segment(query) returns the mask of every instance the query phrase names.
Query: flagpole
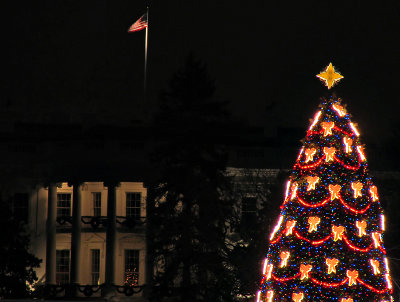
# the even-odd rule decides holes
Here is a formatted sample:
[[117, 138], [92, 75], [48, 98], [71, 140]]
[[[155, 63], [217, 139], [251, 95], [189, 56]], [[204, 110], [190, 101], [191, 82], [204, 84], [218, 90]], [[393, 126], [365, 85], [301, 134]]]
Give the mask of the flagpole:
[[148, 38], [149, 19], [149, 6], [147, 6], [147, 24], [145, 36], [145, 54], [144, 71], [144, 94], [146, 98], [147, 77], [147, 62]]

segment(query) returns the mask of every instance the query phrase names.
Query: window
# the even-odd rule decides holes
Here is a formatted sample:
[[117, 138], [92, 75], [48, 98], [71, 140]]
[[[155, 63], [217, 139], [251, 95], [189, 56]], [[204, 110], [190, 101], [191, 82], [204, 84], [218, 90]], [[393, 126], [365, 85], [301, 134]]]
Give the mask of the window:
[[123, 282], [127, 285], [138, 285], [139, 283], [139, 250], [127, 249], [125, 251], [125, 268], [124, 272], [125, 282]]
[[70, 251], [69, 249], [65, 249], [63, 250], [56, 250], [56, 283], [59, 284], [64, 284], [69, 283], [70, 277]]
[[245, 197], [243, 198], [242, 199], [242, 210], [241, 223], [242, 227], [247, 228], [249, 228], [253, 226], [255, 222], [256, 218], [256, 212], [257, 208], [256, 205], [257, 199], [254, 197]]
[[14, 218], [18, 221], [28, 222], [28, 212], [29, 198], [29, 194], [25, 193], [15, 193], [12, 202], [12, 211]]
[[135, 192], [133, 193], [126, 193], [126, 217], [140, 218], [141, 202], [141, 193]]
[[92, 193], [93, 207], [93, 216], [101, 216], [101, 193], [99, 192], [94, 192]]
[[91, 267], [92, 275], [91, 281], [92, 279], [92, 285], [99, 285], [100, 283], [100, 249], [91, 249], [91, 255], [92, 263]]
[[57, 193], [57, 217], [64, 216], [71, 216], [71, 194], [67, 193], [68, 194], [63, 193], [59, 193], [58, 195]]

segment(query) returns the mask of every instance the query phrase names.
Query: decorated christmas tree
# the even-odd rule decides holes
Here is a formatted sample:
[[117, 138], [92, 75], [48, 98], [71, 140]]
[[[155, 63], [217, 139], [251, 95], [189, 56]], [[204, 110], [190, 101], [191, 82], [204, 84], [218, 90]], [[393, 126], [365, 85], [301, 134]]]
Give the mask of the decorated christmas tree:
[[[339, 98], [331, 97], [322, 100], [319, 110], [312, 121], [288, 182], [286, 194], [277, 224], [270, 237], [269, 250], [264, 262], [261, 289], [257, 295], [257, 302], [287, 301], [302, 302], [330, 301], [347, 302], [392, 302], [392, 288], [388, 263], [382, 237], [385, 227], [385, 220], [377, 189], [369, 175], [367, 162], [357, 125], [352, 122], [346, 107]], [[318, 77], [326, 82], [329, 89], [342, 77], [331, 64]]]

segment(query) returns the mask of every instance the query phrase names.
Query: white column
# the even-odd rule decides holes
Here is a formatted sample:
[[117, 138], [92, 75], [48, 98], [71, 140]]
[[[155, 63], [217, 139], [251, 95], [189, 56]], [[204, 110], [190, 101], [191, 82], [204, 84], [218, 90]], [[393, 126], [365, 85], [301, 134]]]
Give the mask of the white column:
[[56, 284], [56, 230], [57, 200], [57, 188], [55, 183], [51, 183], [48, 187], [48, 207], [47, 211], [46, 232], [46, 285]]
[[116, 182], [111, 182], [104, 185], [108, 187], [107, 210], [107, 219], [106, 242], [106, 260], [105, 281], [107, 288], [116, 283], [115, 282], [115, 275], [116, 239], [117, 241], [116, 234], [116, 187], [120, 184]]
[[81, 236], [81, 198], [82, 200], [81, 193], [81, 184], [77, 182], [73, 184], [73, 198], [72, 221], [71, 246], [71, 284], [80, 284], [80, 258]]

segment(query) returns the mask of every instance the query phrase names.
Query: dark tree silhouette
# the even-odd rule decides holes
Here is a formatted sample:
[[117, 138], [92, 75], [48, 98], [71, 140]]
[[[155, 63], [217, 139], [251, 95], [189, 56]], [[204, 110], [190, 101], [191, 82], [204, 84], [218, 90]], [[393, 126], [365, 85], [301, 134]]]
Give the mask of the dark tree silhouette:
[[159, 176], [154, 185], [150, 188], [148, 213], [150, 232], [150, 242], [149, 253], [158, 266], [154, 278], [153, 301], [230, 301], [233, 294], [233, 282], [232, 271], [229, 261], [226, 241], [227, 223], [232, 214], [233, 202], [224, 194], [230, 190], [228, 180], [224, 174], [226, 166], [227, 155], [221, 143], [223, 130], [230, 125], [229, 116], [225, 107], [226, 103], [215, 100], [214, 96], [215, 86], [207, 73], [205, 65], [189, 56], [183, 69], [173, 76], [168, 90], [160, 95], [160, 110], [156, 116], [155, 121], [158, 142], [153, 160]]
[[38, 267], [42, 261], [29, 252], [29, 236], [26, 232], [25, 228], [25, 224], [15, 217], [11, 211], [7, 203], [0, 201], [0, 227], [1, 231], [0, 260], [0, 298], [21, 298], [28, 297], [31, 292], [31, 286], [37, 278], [34, 268]]

